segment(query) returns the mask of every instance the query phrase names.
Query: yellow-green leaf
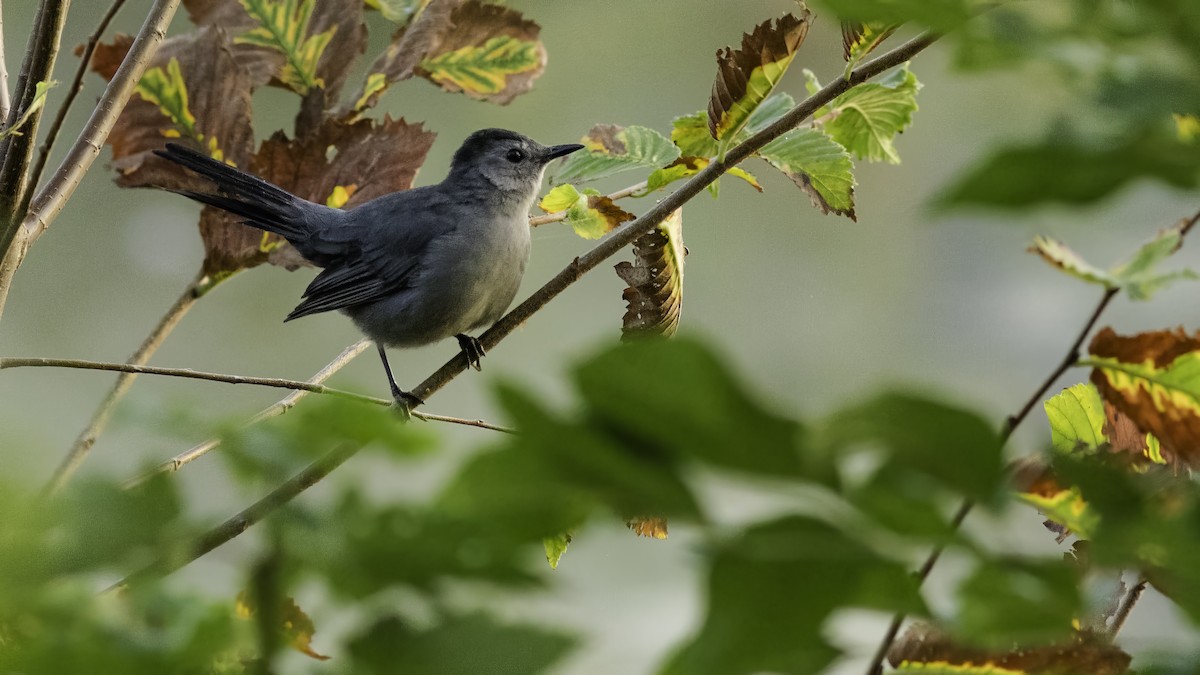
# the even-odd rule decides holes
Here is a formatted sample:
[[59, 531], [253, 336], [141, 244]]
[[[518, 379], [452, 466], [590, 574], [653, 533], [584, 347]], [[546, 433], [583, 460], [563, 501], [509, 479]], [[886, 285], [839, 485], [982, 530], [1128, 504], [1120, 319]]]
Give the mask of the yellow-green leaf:
[[516, 39], [509, 36], [497, 36], [478, 46], [471, 45], [424, 60], [421, 66], [432, 80], [449, 88], [482, 95], [498, 94], [505, 88], [508, 76], [538, 69], [541, 63], [537, 42]]
[[1193, 143], [1200, 139], [1200, 116], [1192, 114], [1183, 115], [1174, 113], [1173, 117], [1176, 124], [1177, 134], [1181, 141], [1189, 143]]
[[543, 540], [547, 561], [551, 569], [556, 569], [561, 558], [564, 554], [572, 540], [572, 532], [565, 532], [553, 537], [548, 537]]
[[170, 119], [177, 132], [189, 138], [200, 140], [201, 136], [196, 127], [196, 120], [189, 108], [187, 87], [183, 77], [179, 60], [171, 57], [165, 70], [161, 67], [148, 68], [134, 89], [143, 100], [158, 106], [163, 115]]
[[343, 208], [357, 190], [357, 184], [339, 185], [335, 186], [326, 200], [325, 205], [333, 208]]
[[639, 536], [661, 540], [668, 539], [668, 520], [664, 517], [635, 517], [627, 521], [627, 525], [633, 532]]
[[[622, 294], [627, 303], [627, 311], [623, 318], [622, 339], [627, 340], [649, 336], [670, 337], [676, 333], [681, 316], [685, 249], [682, 234], [682, 209], [675, 211], [656, 228], [638, 238], [633, 244], [634, 262], [621, 262], [615, 266], [616, 274], [629, 285]], [[643, 518], [630, 520], [629, 526], [641, 535], [666, 538], [666, 519]], [[656, 524], [658, 520], [662, 520], [661, 527]]]
[[385, 90], [388, 85], [386, 73], [375, 72], [368, 75], [366, 79], [361, 93], [354, 105], [354, 110], [359, 113], [371, 105], [374, 98]]
[[565, 222], [572, 226], [578, 235], [586, 239], [598, 239], [624, 222], [632, 220], [636, 217], [619, 207], [609, 198], [594, 190], [586, 190], [581, 193], [574, 185], [564, 184], [553, 189], [539, 203], [539, 207], [549, 213], [566, 212]]
[[284, 64], [278, 78], [298, 94], [305, 95], [312, 89], [324, 87], [324, 81], [317, 76], [317, 66], [321, 56], [335, 33], [336, 27], [316, 35], [308, 36], [308, 30], [314, 7], [314, 0], [239, 0], [246, 11], [260, 26], [235, 38], [235, 42], [256, 45], [277, 50], [286, 56]]
[[1080, 383], [1068, 388], [1045, 402], [1044, 407], [1050, 426], [1053, 446], [1060, 452], [1069, 453], [1081, 450], [1095, 450], [1109, 441], [1104, 431], [1105, 417], [1103, 402], [1099, 393], [1093, 385], [1086, 383]]
[[763, 147], [758, 154], [769, 163], [789, 177], [794, 183], [808, 194], [814, 206], [826, 214], [832, 213], [856, 220], [854, 205], [854, 189], [856, 182], [853, 173], [853, 164], [847, 151], [819, 129], [809, 128], [792, 131]]
[[905, 65], [880, 81], [860, 84], [835, 99], [826, 110], [817, 111], [817, 120], [823, 120], [826, 132], [857, 158], [875, 162], [882, 161], [897, 164], [901, 161], [893, 143], [895, 136], [904, 130], [912, 121], [912, 114], [917, 110], [916, 95], [921, 86], [912, 72]]
[[[711, 163], [709, 158], [690, 156], [683, 156], [661, 169], [657, 169], [648, 176], [646, 188], [636, 196], [641, 197], [658, 190], [674, 182], [693, 176]], [[754, 176], [740, 167], [732, 167], [727, 170], [727, 174], [741, 179], [759, 192], [763, 191], [761, 186]], [[710, 185], [711, 189], [718, 184], [715, 182]], [[717, 192], [713, 191], [715, 197]]]
[[845, 74], [847, 77], [858, 63], [896, 30], [897, 25], [877, 22], [871, 22], [843, 21], [841, 25], [843, 39], [844, 57], [847, 62]]
[[[312, 640], [316, 632], [315, 625], [311, 619], [289, 595], [281, 599], [281, 606], [276, 609], [281, 623], [277, 628], [292, 648], [314, 659], [323, 661], [331, 658], [315, 651], [312, 647]], [[239, 618], [248, 619], [258, 613], [251, 594], [246, 591], [242, 591], [237, 595], [236, 612]]]
[[31, 116], [44, 106], [47, 95], [49, 90], [58, 84], [57, 81], [40, 81], [35, 84], [35, 94], [29, 105], [12, 126], [0, 131], [0, 140], [11, 135], [22, 135], [20, 129], [27, 123]]
[[759, 25], [750, 33], [744, 35], [740, 49], [727, 48], [717, 54], [718, 71], [713, 87], [708, 110], [710, 133], [725, 149], [745, 125], [756, 108], [768, 97], [790, 65], [809, 28], [811, 15], [807, 9], [803, 9], [800, 17], [790, 14], [773, 21], [767, 21]]

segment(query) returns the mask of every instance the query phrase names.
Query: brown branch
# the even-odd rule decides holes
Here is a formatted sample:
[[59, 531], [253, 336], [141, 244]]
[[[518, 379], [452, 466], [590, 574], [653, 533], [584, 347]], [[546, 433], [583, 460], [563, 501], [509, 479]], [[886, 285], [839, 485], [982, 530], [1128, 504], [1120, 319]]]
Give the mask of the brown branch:
[[[724, 160], [716, 160], [688, 180], [675, 192], [667, 196], [648, 212], [612, 234], [583, 256], [574, 260], [562, 271], [478, 338], [487, 350], [492, 348], [535, 313], [586, 273], [657, 225], [732, 167], [771, 141], [799, 125], [815, 111], [852, 87], [904, 63], [934, 43], [938, 36], [926, 34], [913, 39], [857, 68], [846, 78], [839, 78], [811, 96], [762, 130], [729, 151]], [[271, 510], [282, 505], [323, 478], [358, 449], [339, 446], [249, 509], [206, 534], [193, 554], [160, 561], [132, 575], [116, 587], [165, 575], [183, 566], [236, 536]], [[466, 369], [466, 357], [460, 353], [411, 391], [419, 399], [426, 399]], [[251, 510], [260, 515], [253, 521], [246, 521], [245, 514]]]
[[[1059, 363], [1024, 403], [1017, 413], [1007, 418], [1000, 434], [1001, 444], [1005, 443], [1057, 380], [1069, 369], [1077, 363], [1083, 343], [1113, 299], [1121, 289], [1117, 287], [1107, 289]], [[901, 611], [894, 616], [866, 671], [867, 675], [874, 675], [881, 672], [882, 664], [906, 617]], [[926, 579], [944, 551], [945, 546], [939, 545], [932, 550], [917, 573], [918, 585]], [[975, 504], [969, 499], [963, 501], [951, 522], [951, 531], [957, 531]], [[1179, 222], [1181, 245], [1184, 236], [1200, 221], [1200, 210], [1192, 216]]]
[[1148, 581], [1145, 577], [1141, 577], [1137, 583], [1127, 592], [1116, 612], [1113, 619], [1112, 625], [1108, 628], [1107, 636], [1110, 642], [1114, 640], [1122, 628], [1126, 621], [1134, 606], [1142, 596], [1146, 588]]
[[[88, 424], [76, 439], [46, 486], [46, 492], [52, 494], [63, 487], [86, 459], [99, 436], [105, 429], [116, 407], [128, 392], [137, 377], [136, 373], [124, 372], [118, 378], [93, 414]], [[198, 299], [220, 283], [219, 279], [200, 273], [183, 291], [127, 361], [128, 365], [144, 365], [157, 350]]]
[[112, 4], [101, 18], [95, 30], [88, 39], [81, 53], [80, 61], [70, 86], [66, 91], [66, 95], [56, 114], [55, 118], [48, 129], [39, 151], [34, 167], [30, 174], [29, 184], [35, 187], [39, 184], [50, 153], [73, 103], [83, 88], [83, 81], [96, 46], [111, 22], [126, 0], [113, 0]]

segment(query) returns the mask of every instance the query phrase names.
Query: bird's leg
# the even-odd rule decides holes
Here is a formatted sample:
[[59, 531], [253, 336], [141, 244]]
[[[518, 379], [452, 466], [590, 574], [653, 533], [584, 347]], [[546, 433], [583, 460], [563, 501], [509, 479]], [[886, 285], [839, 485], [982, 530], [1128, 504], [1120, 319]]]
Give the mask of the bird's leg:
[[397, 408], [405, 419], [409, 418], [413, 409], [419, 405], [425, 404], [423, 400], [408, 392], [402, 391], [395, 382], [383, 345], [377, 342], [378, 351], [387, 375], [392, 395]]
[[460, 347], [467, 359], [469, 367], [473, 368], [479, 372], [481, 369], [481, 358], [486, 355], [484, 348], [477, 338], [464, 334], [457, 334], [456, 337]]

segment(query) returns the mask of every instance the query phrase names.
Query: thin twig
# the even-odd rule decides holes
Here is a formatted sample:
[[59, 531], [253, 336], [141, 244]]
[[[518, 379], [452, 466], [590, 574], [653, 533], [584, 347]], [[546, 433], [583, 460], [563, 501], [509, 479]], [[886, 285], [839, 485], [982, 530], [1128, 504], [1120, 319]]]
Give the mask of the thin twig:
[[[559, 211], [544, 215], [531, 217], [529, 221], [530, 227], [536, 227], [542, 225], [566, 220], [568, 215], [568, 211]], [[639, 183], [610, 194], [606, 196], [614, 201], [628, 197], [643, 191], [647, 188], [647, 182], [643, 181]]]
[[[573, 262], [478, 338], [486, 349], [491, 349], [541, 308], [592, 269], [653, 228], [732, 167], [771, 141], [799, 125], [815, 111], [849, 89], [909, 60], [935, 42], [939, 36], [925, 33], [855, 69], [849, 77], [837, 79], [728, 152], [725, 159], [715, 161], [683, 183], [679, 189], [667, 196], [648, 212], [612, 234], [586, 254]], [[269, 496], [238, 516], [206, 534], [194, 554], [161, 561], [132, 575], [117, 586], [168, 574], [241, 533], [249, 526], [244, 517], [249, 510], [260, 510], [259, 517], [283, 504], [320, 480], [358, 449], [339, 447], [294, 477]], [[465, 356], [461, 353], [411, 391], [416, 397], [425, 400], [466, 369]], [[274, 498], [278, 492], [283, 498]]]
[[[93, 414], [89, 422], [73, 443], [67, 454], [54, 472], [45, 489], [48, 494], [56, 493], [66, 484], [86, 459], [99, 436], [105, 429], [116, 407], [132, 386], [137, 377], [136, 373], [124, 372], [118, 378]], [[203, 296], [219, 283], [218, 278], [201, 273], [188, 285], [126, 362], [129, 365], [144, 365], [157, 350], [198, 299]]]
[[[1106, 290], [1060, 362], [1024, 403], [1017, 413], [1007, 418], [1000, 434], [1001, 444], [1005, 443], [1058, 379], [1069, 369], [1077, 363], [1083, 343], [1120, 289], [1116, 287]], [[903, 612], [895, 614], [865, 673], [872, 675], [881, 672], [883, 662], [907, 615]], [[917, 573], [918, 586], [926, 579], [944, 551], [945, 545], [938, 545], [931, 552]], [[963, 501], [951, 522], [951, 531], [957, 531], [975, 504], [969, 499]], [[1179, 223], [1180, 241], [1200, 220], [1199, 212]]]
[[165, 576], [213, 550], [245, 531], [271, 513], [322, 479], [356, 453], [360, 449], [357, 445], [345, 443], [320, 457], [294, 477], [282, 484], [260, 500], [202, 536], [186, 554], [166, 556], [128, 576], [107, 590], [114, 591], [145, 581]]
[[1139, 580], [1126, 594], [1115, 614], [1111, 625], [1108, 630], [1107, 636], [1110, 642], [1114, 640], [1122, 628], [1134, 606], [1141, 597], [1149, 581], [1143, 576]]
[[70, 109], [83, 87], [83, 81], [96, 46], [111, 22], [126, 0], [113, 0], [112, 4], [101, 18], [95, 30], [88, 39], [83, 48], [78, 66], [71, 85], [66, 91], [65, 97], [56, 114], [55, 118], [49, 127], [41, 146], [29, 180], [30, 185], [36, 188], [40, 181], [50, 153], [64, 123]]
[[8, 85], [8, 74], [4, 49], [4, 38], [2, 4], [0, 2], [0, 119], [6, 119], [9, 113], [11, 101]]

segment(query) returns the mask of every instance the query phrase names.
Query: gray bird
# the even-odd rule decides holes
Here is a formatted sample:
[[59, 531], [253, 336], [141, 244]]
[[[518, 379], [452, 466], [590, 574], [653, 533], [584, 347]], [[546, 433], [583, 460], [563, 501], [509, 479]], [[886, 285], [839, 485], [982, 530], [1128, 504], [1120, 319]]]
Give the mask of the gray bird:
[[171, 143], [156, 154], [194, 171], [215, 184], [216, 194], [179, 190], [185, 196], [245, 218], [244, 224], [283, 236], [305, 258], [323, 270], [309, 284], [300, 303], [284, 321], [331, 310], [343, 311], [377, 345], [394, 399], [405, 414], [423, 401], [397, 387], [384, 347], [415, 347], [455, 336], [470, 365], [478, 371], [484, 351], [478, 340], [466, 333], [492, 324], [504, 314], [518, 290], [531, 249], [528, 216], [548, 162], [583, 148], [578, 143], [546, 147], [516, 132], [487, 128], [470, 135], [454, 155], [448, 177], [439, 184], [388, 194], [345, 211], [310, 202], [256, 177], [186, 147]]

